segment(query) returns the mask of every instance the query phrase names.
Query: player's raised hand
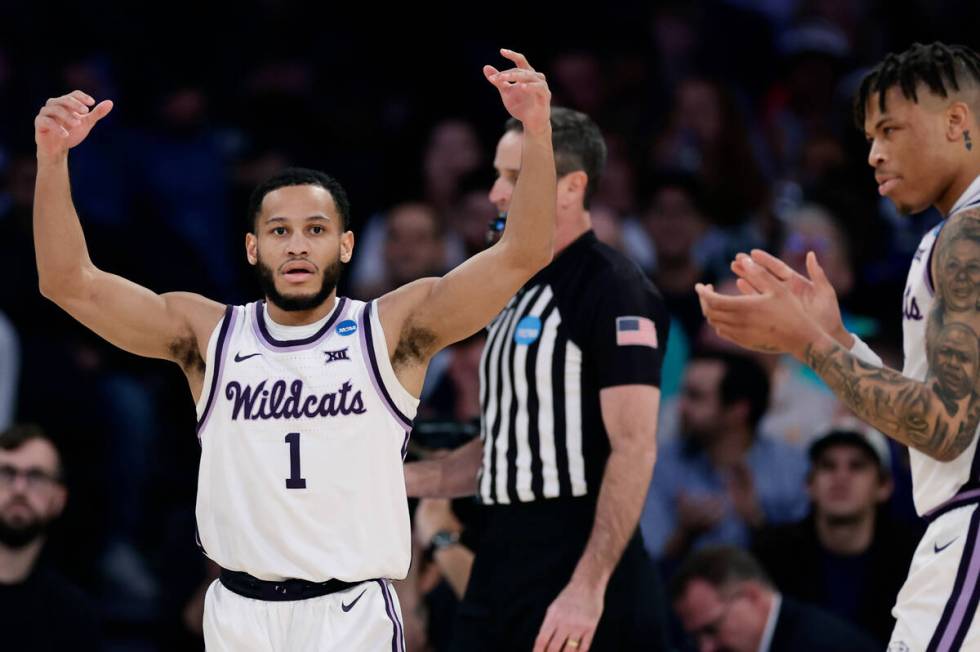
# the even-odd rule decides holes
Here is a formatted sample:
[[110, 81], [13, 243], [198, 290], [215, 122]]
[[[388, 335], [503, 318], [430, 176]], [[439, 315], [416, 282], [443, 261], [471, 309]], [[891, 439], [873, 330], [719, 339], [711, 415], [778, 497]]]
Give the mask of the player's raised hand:
[[35, 136], [38, 158], [48, 158], [60, 156], [83, 141], [96, 123], [107, 115], [113, 107], [112, 101], [105, 100], [97, 104], [93, 98], [84, 92], [76, 90], [66, 95], [49, 99], [40, 110], [35, 120]]
[[534, 131], [545, 129], [550, 123], [550, 112], [551, 94], [544, 75], [534, 70], [528, 63], [524, 55], [507, 49], [500, 49], [501, 54], [515, 64], [514, 68], [501, 71], [490, 65], [484, 66], [483, 71], [488, 81], [498, 89], [505, 107], [510, 114], [524, 125], [525, 130]]

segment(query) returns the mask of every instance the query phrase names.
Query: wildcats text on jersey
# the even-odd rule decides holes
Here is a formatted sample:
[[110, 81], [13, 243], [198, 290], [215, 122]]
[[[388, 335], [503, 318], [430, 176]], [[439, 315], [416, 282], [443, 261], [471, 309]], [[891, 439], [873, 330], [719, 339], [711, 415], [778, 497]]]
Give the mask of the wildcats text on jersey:
[[289, 386], [288, 396], [286, 380], [277, 380], [266, 390], [267, 380], [263, 380], [255, 386], [248, 384], [243, 386], [237, 381], [228, 382], [225, 391], [226, 398], [233, 403], [232, 420], [238, 420], [240, 414], [244, 420], [264, 419], [289, 419], [344, 416], [366, 413], [360, 389], [352, 392], [353, 386], [349, 380], [344, 382], [336, 392], [328, 392], [319, 396], [315, 394], [303, 395], [304, 382], [296, 378]]

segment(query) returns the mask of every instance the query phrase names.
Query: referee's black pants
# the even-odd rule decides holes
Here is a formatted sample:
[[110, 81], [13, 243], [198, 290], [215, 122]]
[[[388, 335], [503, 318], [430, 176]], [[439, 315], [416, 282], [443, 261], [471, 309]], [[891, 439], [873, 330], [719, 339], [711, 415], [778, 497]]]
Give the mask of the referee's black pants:
[[[525, 504], [484, 507], [486, 528], [480, 541], [466, 592], [457, 612], [450, 649], [454, 652], [478, 652], [484, 650], [515, 652], [530, 651], [542, 625], [547, 608], [568, 583], [585, 547], [594, 521], [595, 503], [593, 498], [555, 499]], [[603, 611], [591, 648], [595, 652], [638, 650], [668, 651], [664, 595], [659, 576], [642, 543], [638, 530], [630, 541], [607, 586]]]

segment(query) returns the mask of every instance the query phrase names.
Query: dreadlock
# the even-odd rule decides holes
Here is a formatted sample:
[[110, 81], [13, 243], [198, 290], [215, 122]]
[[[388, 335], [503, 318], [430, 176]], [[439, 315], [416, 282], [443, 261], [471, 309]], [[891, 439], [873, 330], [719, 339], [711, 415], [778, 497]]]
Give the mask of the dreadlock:
[[948, 45], [937, 41], [929, 45], [916, 43], [900, 54], [891, 53], [863, 78], [854, 105], [854, 115], [856, 126], [863, 131], [867, 104], [871, 95], [877, 93], [880, 112], [886, 111], [885, 95], [888, 89], [899, 86], [905, 98], [917, 103], [917, 86], [921, 83], [926, 85], [933, 94], [946, 98], [950, 91], [959, 91], [961, 82], [980, 84], [980, 56], [971, 48], [960, 45]]

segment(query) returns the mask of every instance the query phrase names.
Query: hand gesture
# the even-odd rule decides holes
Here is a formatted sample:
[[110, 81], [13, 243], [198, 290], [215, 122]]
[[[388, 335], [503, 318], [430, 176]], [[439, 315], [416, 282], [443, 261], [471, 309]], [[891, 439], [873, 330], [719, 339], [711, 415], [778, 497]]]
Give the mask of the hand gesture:
[[[801, 302], [807, 314], [815, 320], [820, 327], [848, 349], [853, 345], [853, 340], [843, 324], [837, 296], [814, 252], [808, 252], [806, 258], [807, 277], [799, 273], [780, 259], [764, 251], [752, 250], [751, 259], [766, 268], [776, 277], [785, 283], [790, 290]], [[743, 294], [758, 294], [760, 289], [754, 287], [745, 277], [744, 260], [749, 257], [744, 254], [738, 254], [730, 267], [739, 278], [735, 283]]]
[[724, 518], [726, 511], [725, 501], [719, 496], [692, 496], [682, 491], [677, 497], [676, 505], [678, 525], [688, 537], [692, 538], [712, 529]]
[[74, 147], [84, 140], [94, 125], [111, 111], [113, 104], [110, 100], [105, 100], [97, 104], [93, 98], [81, 91], [76, 91], [63, 96], [49, 99], [39, 112], [35, 120], [35, 136], [38, 158], [52, 158], [65, 155], [69, 149]]
[[807, 345], [817, 341], [825, 333], [811, 316], [807, 314], [800, 299], [771, 271], [763, 264], [758, 264], [752, 258], [746, 257], [741, 260], [745, 279], [758, 293], [744, 296], [728, 296], [717, 293], [711, 285], [696, 284], [695, 289], [698, 294], [704, 316], [719, 336], [745, 348], [766, 353], [791, 353], [802, 361]]
[[590, 646], [604, 606], [604, 596], [602, 591], [598, 591], [585, 584], [572, 581], [557, 597], [549, 607], [533, 648], [533, 652], [587, 652]]
[[501, 72], [489, 65], [484, 66], [483, 71], [488, 81], [498, 89], [506, 109], [512, 116], [523, 123], [525, 130], [539, 132], [550, 126], [550, 111], [551, 93], [543, 74], [535, 71], [528, 63], [524, 55], [505, 49], [500, 49], [501, 55], [515, 63], [515, 67]]
[[740, 461], [727, 470], [726, 478], [729, 497], [736, 512], [745, 523], [751, 527], [758, 527], [763, 524], [765, 517], [756, 492], [752, 474], [745, 461]]

